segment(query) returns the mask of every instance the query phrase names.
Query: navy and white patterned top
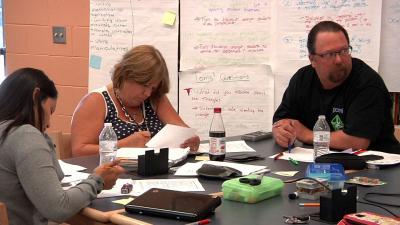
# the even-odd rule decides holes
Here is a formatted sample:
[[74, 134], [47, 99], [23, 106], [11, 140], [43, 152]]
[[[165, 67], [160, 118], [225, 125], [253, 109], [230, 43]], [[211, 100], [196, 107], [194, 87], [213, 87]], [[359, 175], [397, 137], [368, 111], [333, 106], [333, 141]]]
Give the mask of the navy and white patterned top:
[[114, 130], [117, 135], [117, 139], [120, 140], [140, 130], [144, 131], [148, 130], [151, 134], [152, 137], [162, 129], [164, 125], [160, 120], [156, 114], [151, 104], [150, 100], [146, 100], [143, 104], [144, 104], [143, 110], [144, 120], [138, 124], [122, 120], [118, 116], [118, 112], [116, 108], [115, 104], [113, 100], [110, 96], [106, 88], [102, 88], [100, 93], [101, 93], [105, 101], [106, 105], [106, 117], [104, 121], [106, 123], [111, 123]]

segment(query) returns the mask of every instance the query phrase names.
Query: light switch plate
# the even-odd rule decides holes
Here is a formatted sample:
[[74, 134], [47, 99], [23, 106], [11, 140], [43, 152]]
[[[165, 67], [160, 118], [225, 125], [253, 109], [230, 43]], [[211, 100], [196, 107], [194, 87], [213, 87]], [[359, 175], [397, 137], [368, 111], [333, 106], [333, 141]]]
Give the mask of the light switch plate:
[[55, 27], [57, 26], [53, 27], [52, 26], [53, 43], [60, 44], [65, 44], [66, 42], [66, 28], [64, 27]]

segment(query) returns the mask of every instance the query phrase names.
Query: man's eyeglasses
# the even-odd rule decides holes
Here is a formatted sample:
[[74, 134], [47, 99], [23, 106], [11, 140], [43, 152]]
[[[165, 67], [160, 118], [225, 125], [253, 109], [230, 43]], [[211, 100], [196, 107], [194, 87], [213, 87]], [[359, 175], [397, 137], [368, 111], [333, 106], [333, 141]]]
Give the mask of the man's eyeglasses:
[[320, 56], [321, 58], [328, 59], [332, 59], [336, 58], [337, 55], [342, 56], [347, 56], [351, 54], [352, 50], [352, 46], [348, 46], [347, 48], [334, 52], [330, 52], [322, 54], [319, 54], [315, 53], [314, 55]]

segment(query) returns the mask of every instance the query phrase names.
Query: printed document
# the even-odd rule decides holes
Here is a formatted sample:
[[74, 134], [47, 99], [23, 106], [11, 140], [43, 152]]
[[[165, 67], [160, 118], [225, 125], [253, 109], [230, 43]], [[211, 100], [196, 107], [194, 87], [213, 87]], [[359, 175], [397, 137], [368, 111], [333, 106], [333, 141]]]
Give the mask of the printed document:
[[[227, 153], [242, 152], [255, 152], [255, 150], [246, 144], [246, 142], [242, 140], [238, 141], [227, 141], [226, 144], [226, 151]], [[209, 143], [201, 143], [199, 147], [198, 153], [208, 153], [209, 151]]]
[[205, 191], [204, 187], [200, 183], [197, 178], [192, 178], [190, 179], [156, 179], [138, 180], [134, 180], [133, 183], [133, 188], [132, 195], [137, 196], [141, 195], [143, 193], [152, 188], [158, 188], [179, 191]]

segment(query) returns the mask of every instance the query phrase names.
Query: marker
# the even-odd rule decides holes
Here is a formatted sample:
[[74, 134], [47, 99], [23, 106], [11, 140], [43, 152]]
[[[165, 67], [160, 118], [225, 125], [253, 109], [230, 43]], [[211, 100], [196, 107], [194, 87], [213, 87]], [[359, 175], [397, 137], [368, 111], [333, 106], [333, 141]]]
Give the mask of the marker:
[[283, 157], [283, 152], [281, 152], [275, 156], [274, 159], [274, 160], [278, 160], [282, 155]]
[[319, 207], [320, 205], [320, 203], [299, 203], [299, 206], [306, 207]]
[[290, 153], [292, 148], [292, 144], [288, 144], [287, 150], [288, 148], [288, 153]]
[[289, 160], [292, 164], [297, 165], [298, 165], [298, 161], [294, 160], [293, 158], [289, 157]]
[[209, 219], [203, 219], [205, 220], [196, 221], [196, 222], [188, 223], [185, 225], [203, 225], [211, 223], [211, 220]]
[[359, 150], [354, 152], [353, 154], [358, 155], [362, 153], [368, 151], [364, 149], [359, 149]]

